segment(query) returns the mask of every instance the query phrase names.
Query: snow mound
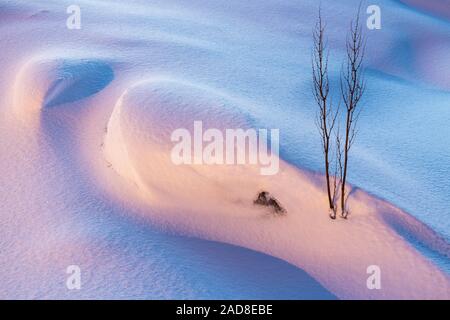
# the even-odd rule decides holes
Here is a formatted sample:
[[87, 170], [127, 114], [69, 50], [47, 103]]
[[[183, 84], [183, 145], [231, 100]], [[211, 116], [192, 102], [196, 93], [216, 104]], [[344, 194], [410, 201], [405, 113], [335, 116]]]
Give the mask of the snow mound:
[[[178, 128], [192, 128], [194, 121], [203, 121], [204, 128], [249, 128], [252, 123], [252, 118], [240, 102], [216, 90], [198, 85], [171, 80], [149, 80], [132, 86], [122, 94], [116, 105], [108, 123], [104, 150], [107, 160], [119, 174], [137, 186], [145, 201], [145, 210], [153, 220], [173, 225], [182, 233], [207, 239], [238, 245], [275, 256], [293, 264], [309, 273], [326, 288], [341, 298], [379, 298], [399, 299], [434, 298], [438, 299], [449, 298], [450, 279], [419, 253], [412, 243], [392, 225], [392, 220], [401, 221], [397, 216], [404, 215], [400, 210], [359, 190], [355, 190], [349, 201], [351, 216], [349, 220], [332, 220], [327, 216], [326, 195], [322, 189], [323, 177], [303, 172], [281, 160], [278, 174], [271, 176], [261, 176], [258, 168], [248, 165], [175, 165], [171, 159], [171, 133]], [[262, 190], [269, 192], [285, 210], [286, 214], [278, 215], [268, 208], [253, 203]], [[379, 267], [382, 275], [382, 290], [370, 290], [368, 285], [369, 272], [373, 266]]]
[[[185, 164], [177, 165], [172, 161], [171, 152], [175, 142], [171, 142], [171, 134], [178, 129], [187, 129], [194, 137], [193, 128], [195, 121], [202, 121], [203, 132], [211, 128], [222, 130], [238, 128], [245, 129], [250, 128], [251, 118], [243, 111], [239, 109], [238, 105], [224, 94], [203, 86], [172, 80], [149, 80], [137, 84], [127, 90], [118, 100], [108, 125], [105, 143], [106, 158], [118, 173], [135, 183], [155, 200], [166, 199], [171, 203], [209, 195], [203, 202], [206, 204], [221, 198], [236, 199], [246, 192], [227, 187], [235, 183], [240, 185], [249, 192], [246, 196], [250, 204], [259, 186], [253, 182], [242, 179], [244, 172], [256, 173], [259, 168], [255, 165], [236, 166], [232, 165], [211, 165]], [[193, 162], [196, 155], [192, 152]]]
[[114, 77], [113, 69], [105, 62], [93, 59], [84, 59], [58, 58], [52, 57], [50, 58], [34, 58], [30, 60], [21, 68], [16, 79], [14, 94], [14, 107], [16, 112], [21, 115], [31, 114], [42, 109], [57, 107], [64, 104], [77, 101], [93, 95], [101, 90], [109, 84]]

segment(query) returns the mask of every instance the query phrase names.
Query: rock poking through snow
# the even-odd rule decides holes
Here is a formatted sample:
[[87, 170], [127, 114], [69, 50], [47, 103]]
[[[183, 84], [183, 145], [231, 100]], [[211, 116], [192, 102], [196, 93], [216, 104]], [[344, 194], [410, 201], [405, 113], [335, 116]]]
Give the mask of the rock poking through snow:
[[286, 211], [274, 197], [270, 195], [270, 193], [266, 191], [260, 191], [258, 195], [256, 200], [254, 200], [254, 204], [259, 205], [270, 207], [271, 207], [276, 214], [284, 214], [287, 212]]

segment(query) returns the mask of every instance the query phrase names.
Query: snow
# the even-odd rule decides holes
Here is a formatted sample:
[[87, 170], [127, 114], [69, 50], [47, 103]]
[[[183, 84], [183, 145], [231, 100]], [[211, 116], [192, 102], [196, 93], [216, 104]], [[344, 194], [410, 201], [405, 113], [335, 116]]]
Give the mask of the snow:
[[[449, 299], [450, 214], [447, 203], [450, 186], [448, 179], [450, 152], [446, 141], [449, 131], [449, 22], [417, 7], [390, 1], [376, 1], [382, 8], [382, 30], [369, 32], [368, 86], [360, 132], [351, 162], [350, 182], [356, 186], [352, 195], [350, 220], [332, 222], [327, 216], [322, 185], [320, 151], [310, 90], [310, 36], [317, 10], [316, 1], [151, 1], [96, 1], [79, 1], [82, 11], [82, 30], [68, 30], [65, 26], [67, 1], [0, 1], [1, 76], [0, 81], [0, 167], [0, 268], [1, 298], [436, 298]], [[281, 140], [280, 175], [263, 178], [254, 167], [175, 167], [167, 161], [167, 133], [199, 119], [217, 128], [233, 127], [280, 128]], [[322, 0], [323, 12], [328, 21], [330, 46], [336, 52], [331, 67], [333, 80], [338, 76], [343, 36], [359, 1], [347, 1], [344, 5]], [[270, 191], [288, 211], [282, 218], [251, 204], [261, 189]], [[83, 272], [83, 290], [71, 292], [65, 288], [66, 266], [79, 264]], [[374, 264], [382, 268], [382, 290], [367, 290], [367, 267]]]
[[[443, 254], [448, 254], [448, 244], [420, 223], [388, 204], [373, 198], [359, 190], [355, 190], [351, 204], [353, 214], [351, 220], [346, 222], [331, 223], [326, 214], [327, 210], [324, 193], [320, 186], [321, 178], [304, 173], [285, 163], [281, 163], [280, 172], [274, 177], [261, 176], [253, 165], [235, 166], [173, 165], [170, 154], [171, 148], [170, 133], [179, 128], [189, 127], [196, 120], [205, 121], [212, 126], [224, 118], [220, 127], [246, 127], [241, 117], [226, 117], [230, 103], [223, 102], [209, 91], [199, 90], [197, 86], [182, 84], [172, 80], [148, 80], [131, 87], [120, 97], [109, 122], [105, 142], [106, 159], [118, 173], [133, 183], [151, 207], [157, 210], [148, 214], [167, 223], [175, 221], [183, 231], [204, 238], [223, 241], [271, 254], [302, 268], [312, 275], [340, 298], [439, 298], [448, 295], [449, 285], [447, 277], [409, 246], [397, 232], [406, 230], [407, 234], [422, 238], [422, 242], [431, 243]], [[278, 199], [287, 212], [286, 217], [273, 217], [269, 211], [253, 205], [258, 190], [267, 190]], [[383, 284], [386, 290], [367, 290], [365, 282], [366, 270], [369, 265], [378, 265], [383, 271]], [[210, 109], [205, 101], [204, 96], [210, 98]]]
[[33, 111], [43, 108], [53, 108], [67, 103], [71, 103], [88, 97], [100, 91], [110, 83], [114, 76], [113, 71], [107, 63], [101, 61], [77, 59], [65, 59], [61, 57], [51, 57], [39, 58], [39, 57], [27, 62], [18, 73], [14, 89], [14, 106], [18, 109], [19, 116], [27, 117], [33, 115]]

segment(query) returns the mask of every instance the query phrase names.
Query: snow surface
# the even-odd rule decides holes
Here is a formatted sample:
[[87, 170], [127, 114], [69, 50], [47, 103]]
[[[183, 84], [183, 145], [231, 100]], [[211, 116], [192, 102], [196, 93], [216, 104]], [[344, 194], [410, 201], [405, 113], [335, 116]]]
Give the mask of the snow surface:
[[[408, 214], [355, 188], [351, 199], [352, 214], [349, 221], [331, 222], [326, 215], [320, 175], [305, 170], [321, 171], [319, 142], [314, 124], [314, 108], [310, 92], [310, 36], [317, 10], [317, 1], [127, 1], [78, 1], [82, 9], [82, 30], [68, 30], [65, 25], [67, 1], [0, 1], [1, 64], [0, 89], [0, 167], [0, 269], [0, 298], [336, 298], [449, 298], [450, 212], [448, 208], [450, 151], [448, 147], [450, 50], [450, 22], [423, 9], [391, 1], [375, 1], [382, 7], [382, 30], [369, 32], [368, 63], [368, 86], [360, 132], [351, 163], [351, 183], [405, 210]], [[264, 179], [252, 167], [194, 168], [168, 166], [163, 133], [196, 120], [195, 115], [215, 123], [268, 128], [280, 128], [282, 171], [276, 178]], [[321, 1], [328, 25], [330, 46], [335, 52], [331, 67], [334, 79], [338, 77], [343, 37], [359, 1], [340, 3]], [[276, 218], [250, 204], [260, 188], [269, 189], [288, 210], [288, 216]], [[83, 290], [67, 291], [65, 268], [75, 263], [83, 270]], [[373, 264], [382, 266], [383, 290], [366, 289], [366, 266]]]

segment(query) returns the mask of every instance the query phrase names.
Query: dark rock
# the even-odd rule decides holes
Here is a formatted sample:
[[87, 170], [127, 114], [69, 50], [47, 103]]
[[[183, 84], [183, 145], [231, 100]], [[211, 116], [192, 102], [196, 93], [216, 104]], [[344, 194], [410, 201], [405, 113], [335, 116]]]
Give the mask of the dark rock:
[[282, 214], [286, 213], [286, 211], [280, 204], [277, 199], [270, 195], [270, 193], [266, 191], [262, 191], [260, 192], [259, 192], [257, 197], [255, 201], [254, 199], [254, 204], [256, 205], [260, 205], [264, 206], [271, 207], [276, 214]]

